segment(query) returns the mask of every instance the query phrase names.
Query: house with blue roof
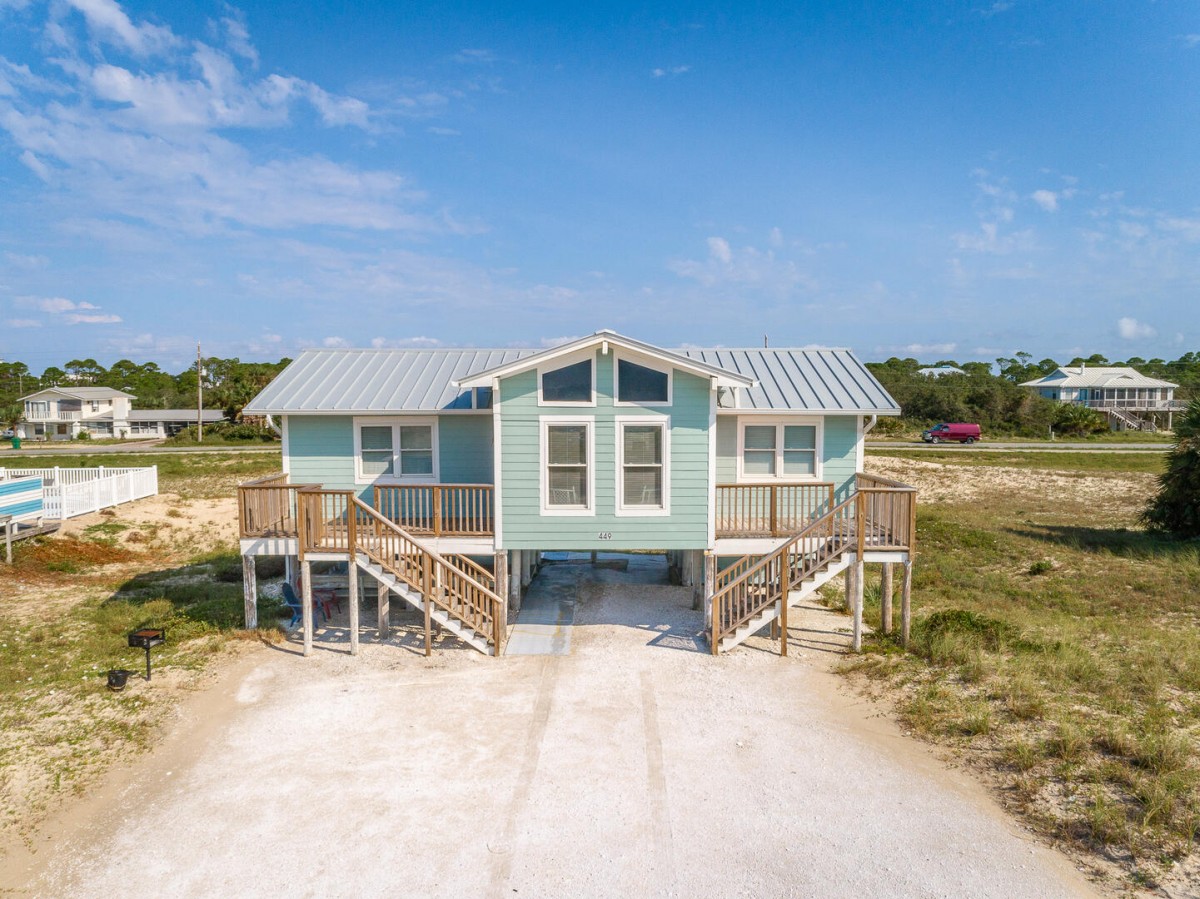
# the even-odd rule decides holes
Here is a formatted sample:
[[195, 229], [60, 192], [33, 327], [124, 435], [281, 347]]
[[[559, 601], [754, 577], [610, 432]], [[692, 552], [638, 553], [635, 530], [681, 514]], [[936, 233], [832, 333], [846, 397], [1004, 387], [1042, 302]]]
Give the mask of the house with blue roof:
[[786, 620], [786, 609], [840, 572], [859, 579], [864, 562], [900, 563], [909, 577], [915, 516], [915, 490], [862, 472], [864, 438], [880, 416], [899, 415], [901, 409], [852, 352], [842, 349], [664, 349], [606, 330], [550, 349], [317, 349], [305, 351], [244, 409], [277, 422], [283, 438], [283, 471], [239, 488], [242, 548], [247, 570], [247, 621], [253, 621], [253, 563], [258, 555], [281, 555], [301, 565], [315, 561], [346, 561], [354, 584], [361, 572], [379, 587], [379, 628], [386, 630], [386, 606], [397, 596], [483, 652], [500, 651], [507, 617], [545, 552], [664, 551], [682, 583], [692, 585], [714, 653], [731, 648], [751, 633]]

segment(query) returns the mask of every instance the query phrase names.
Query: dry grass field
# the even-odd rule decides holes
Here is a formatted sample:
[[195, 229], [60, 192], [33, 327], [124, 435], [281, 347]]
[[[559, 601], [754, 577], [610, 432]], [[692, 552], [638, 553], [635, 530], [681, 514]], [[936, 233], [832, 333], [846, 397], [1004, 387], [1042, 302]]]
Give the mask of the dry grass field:
[[[242, 613], [241, 565], [236, 550], [236, 482], [279, 468], [278, 456], [227, 454], [152, 457], [160, 466], [160, 494], [156, 497], [69, 521], [57, 535], [18, 543], [0, 606], [0, 836], [18, 839], [31, 831], [64, 798], [80, 792], [126, 752], [147, 746], [175, 708], [180, 694], [203, 682], [208, 662], [251, 638], [275, 639], [269, 630], [248, 635], [238, 630]], [[105, 687], [108, 668], [143, 671], [144, 657], [126, 645], [126, 633], [142, 626], [165, 627], [169, 642], [154, 652], [153, 690], [136, 678], [124, 692], [110, 693]], [[102, 457], [105, 466], [143, 465], [146, 457]], [[61, 457], [37, 465], [79, 466], [79, 458]]]
[[[956, 453], [936, 457], [890, 452], [869, 455], [866, 466], [921, 488], [913, 600], [917, 611], [909, 654], [882, 636], [867, 643], [865, 655], [846, 667], [880, 694], [894, 700], [900, 719], [918, 735], [952, 749], [992, 781], [1009, 807], [1042, 833], [1070, 847], [1112, 882], [1135, 888], [1185, 883], [1187, 895], [1198, 888], [1195, 844], [1200, 816], [1200, 545], [1153, 538], [1138, 527], [1138, 514], [1154, 488], [1162, 456], [1012, 454], [1013, 458]], [[878, 584], [868, 591], [867, 621], [878, 622]]]

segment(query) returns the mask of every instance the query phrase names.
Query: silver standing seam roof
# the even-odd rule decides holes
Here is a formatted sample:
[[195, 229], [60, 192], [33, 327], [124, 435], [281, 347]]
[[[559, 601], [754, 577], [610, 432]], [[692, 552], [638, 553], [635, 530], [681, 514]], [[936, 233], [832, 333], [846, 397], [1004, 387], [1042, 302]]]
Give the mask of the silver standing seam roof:
[[849, 349], [799, 349], [779, 348], [715, 349], [693, 348], [678, 351], [685, 356], [756, 379], [756, 387], [738, 389], [737, 411], [801, 411], [896, 415], [900, 414], [900, 407], [860, 360]]
[[[307, 349], [245, 407], [244, 412], [254, 414], [371, 414], [471, 409], [471, 391], [457, 389], [451, 382], [543, 352], [531, 349]], [[702, 363], [757, 380], [756, 387], [738, 388], [738, 408], [724, 411], [782, 411], [898, 415], [900, 408], [859, 360], [847, 349], [706, 349], [690, 348], [670, 351]]]

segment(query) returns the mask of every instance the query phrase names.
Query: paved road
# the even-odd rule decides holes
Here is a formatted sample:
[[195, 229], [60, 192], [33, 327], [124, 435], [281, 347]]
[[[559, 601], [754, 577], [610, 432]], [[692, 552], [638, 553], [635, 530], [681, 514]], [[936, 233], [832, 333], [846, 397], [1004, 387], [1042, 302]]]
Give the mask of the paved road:
[[1003, 443], [983, 441], [969, 446], [955, 443], [928, 444], [921, 441], [898, 442], [867, 441], [865, 445], [867, 450], [900, 450], [939, 451], [946, 450], [968, 452], [1033, 452], [1066, 453], [1091, 452], [1100, 453], [1169, 452], [1171, 448], [1170, 443], [1077, 443], [1057, 442]]
[[43, 448], [29, 448], [25, 446], [20, 450], [0, 447], [0, 466], [7, 459], [19, 459], [24, 462], [42, 456], [74, 455], [83, 456], [114, 454], [133, 455], [160, 454], [243, 453], [279, 454], [281, 450], [279, 445], [188, 447], [166, 446], [160, 441], [140, 441], [116, 444], [94, 445], [84, 442], [64, 442]]
[[827, 668], [845, 619], [820, 609], [821, 625], [794, 624], [790, 658], [782, 659], [762, 643], [715, 659], [706, 652], [688, 589], [665, 585], [665, 568], [642, 557], [624, 572], [581, 565], [551, 566], [532, 589], [573, 592], [577, 602], [569, 654], [487, 658], [443, 638], [431, 659], [422, 657], [419, 630], [398, 628], [383, 645], [366, 629], [360, 656], [347, 656], [345, 627], [323, 626], [312, 658], [300, 658], [295, 643], [256, 650], [236, 678], [207, 693], [208, 706], [188, 712], [195, 725], [125, 772], [128, 780], [89, 821], [37, 846], [38, 877], [13, 895], [77, 897], [341, 896], [520, 897], [991, 897], [1043, 899], [1097, 895], [1064, 857], [1028, 838], [967, 775], [948, 768], [856, 697]]

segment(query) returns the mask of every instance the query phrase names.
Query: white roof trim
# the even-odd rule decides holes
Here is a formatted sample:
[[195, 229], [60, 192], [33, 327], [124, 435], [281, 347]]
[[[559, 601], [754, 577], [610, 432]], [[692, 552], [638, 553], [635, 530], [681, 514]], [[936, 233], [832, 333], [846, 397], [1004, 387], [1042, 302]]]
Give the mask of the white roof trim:
[[491, 387], [493, 378], [500, 378], [541, 366], [550, 361], [603, 343], [647, 356], [696, 375], [716, 379], [716, 385], [724, 387], [754, 387], [758, 383], [753, 379], [673, 353], [643, 342], [621, 335], [609, 330], [601, 330], [592, 335], [531, 355], [507, 364], [483, 371], [451, 383], [458, 388]]
[[135, 395], [113, 388], [91, 388], [97, 390], [108, 390], [109, 394], [91, 396], [74, 392], [67, 388], [53, 386], [19, 398], [18, 403], [49, 393], [56, 393], [74, 399], [86, 400], [111, 398], [124, 398], [135, 399]]

